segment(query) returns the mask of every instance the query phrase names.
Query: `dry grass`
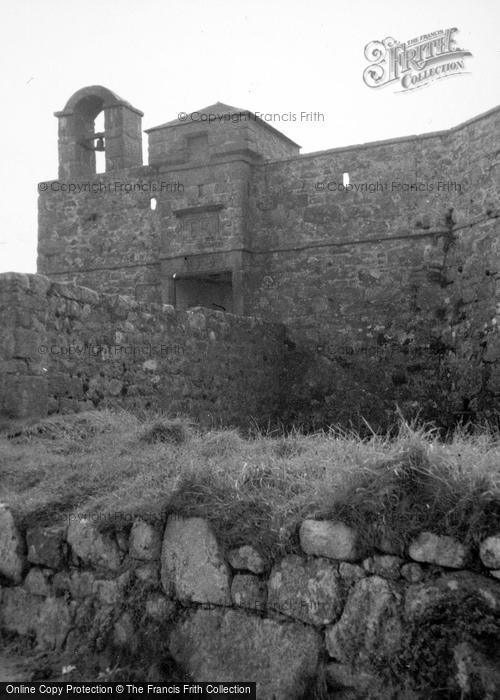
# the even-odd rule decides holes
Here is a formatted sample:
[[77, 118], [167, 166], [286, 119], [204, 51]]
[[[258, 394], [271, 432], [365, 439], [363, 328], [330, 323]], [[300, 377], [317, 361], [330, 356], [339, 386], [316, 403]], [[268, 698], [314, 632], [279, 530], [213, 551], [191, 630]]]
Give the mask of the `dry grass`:
[[101, 411], [47, 419], [28, 427], [0, 435], [0, 499], [11, 505], [23, 527], [58, 522], [71, 512], [100, 514], [101, 528], [120, 529], [129, 527], [133, 518], [163, 519], [171, 512], [208, 517], [226, 547], [253, 542], [268, 556], [296, 548], [298, 526], [304, 517], [340, 518], [359, 527], [368, 552], [384, 534], [402, 547], [417, 532], [424, 529], [458, 536], [466, 542], [476, 542], [483, 535], [500, 530], [500, 435], [485, 431], [477, 435], [456, 434], [451, 442], [442, 444], [435, 433], [401, 424], [397, 437], [372, 436], [369, 440], [337, 431], [305, 436], [296, 432], [285, 437], [259, 434], [245, 440], [234, 429], [202, 433], [186, 422], [153, 416], [140, 419], [129, 413]]
[[144, 427], [139, 437], [139, 441], [149, 444], [163, 443], [167, 443], [175, 445], [179, 445], [188, 442], [190, 435], [190, 429], [186, 422], [181, 419], [166, 420], [161, 418], [157, 418]]

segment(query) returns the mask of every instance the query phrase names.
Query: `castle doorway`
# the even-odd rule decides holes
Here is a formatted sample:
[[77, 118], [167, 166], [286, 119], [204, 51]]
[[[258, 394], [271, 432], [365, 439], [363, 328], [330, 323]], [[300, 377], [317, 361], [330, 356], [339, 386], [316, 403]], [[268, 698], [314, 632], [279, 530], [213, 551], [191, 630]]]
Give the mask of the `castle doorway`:
[[175, 277], [174, 281], [175, 305], [176, 309], [185, 310], [197, 306], [233, 313], [233, 294], [232, 275], [231, 271], [227, 271], [213, 274], [202, 274], [198, 273], [194, 276], [189, 276]]

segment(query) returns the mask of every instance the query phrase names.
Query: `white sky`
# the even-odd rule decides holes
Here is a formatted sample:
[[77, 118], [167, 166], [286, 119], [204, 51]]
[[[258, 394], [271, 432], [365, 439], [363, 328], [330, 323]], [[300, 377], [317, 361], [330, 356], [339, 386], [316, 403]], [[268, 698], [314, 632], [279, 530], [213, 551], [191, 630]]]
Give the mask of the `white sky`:
[[[189, 112], [218, 101], [259, 112], [286, 112], [317, 111], [325, 114], [325, 122], [271, 123], [301, 145], [304, 152], [447, 128], [500, 104], [500, 0], [420, 0], [416, 2], [357, 0], [183, 0], [177, 3], [170, 0], [20, 0], [2, 3], [0, 19], [1, 111], [2, 158], [0, 164], [0, 270], [36, 272], [37, 213], [37, 182], [57, 178], [57, 120], [53, 115], [78, 88], [94, 84], [103, 84], [144, 112], [143, 129], [174, 119], [179, 111]], [[393, 86], [370, 90], [362, 81], [362, 71], [368, 65], [363, 53], [366, 43], [390, 36], [402, 41], [448, 27], [458, 27], [457, 44], [474, 55], [466, 60], [467, 75], [436, 81], [427, 88], [397, 94]]]

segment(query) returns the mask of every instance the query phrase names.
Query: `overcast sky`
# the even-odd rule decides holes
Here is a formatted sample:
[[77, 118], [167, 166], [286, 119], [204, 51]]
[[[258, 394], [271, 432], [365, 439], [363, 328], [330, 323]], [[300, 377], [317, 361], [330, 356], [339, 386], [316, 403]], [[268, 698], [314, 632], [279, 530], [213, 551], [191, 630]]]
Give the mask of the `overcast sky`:
[[[421, 0], [415, 3], [397, 1], [349, 0], [341, 3], [334, 0], [182, 0], [113, 0], [42, 0], [18, 0], [2, 4], [0, 25], [2, 158], [1, 163], [0, 270], [36, 272], [37, 213], [37, 182], [57, 178], [57, 120], [53, 115], [78, 88], [94, 84], [103, 84], [144, 112], [143, 129], [175, 118], [180, 111], [190, 112], [218, 101], [263, 113], [296, 113], [296, 121], [271, 123], [301, 145], [304, 152], [448, 128], [500, 104], [500, 2], [496, 0]], [[465, 60], [467, 74], [434, 81], [429, 87], [398, 93], [394, 85], [372, 89], [366, 86], [361, 76], [368, 63], [364, 55], [365, 44], [390, 36], [401, 42], [448, 27], [457, 27], [456, 44], [474, 54]], [[323, 112], [325, 121], [299, 121], [302, 112]]]

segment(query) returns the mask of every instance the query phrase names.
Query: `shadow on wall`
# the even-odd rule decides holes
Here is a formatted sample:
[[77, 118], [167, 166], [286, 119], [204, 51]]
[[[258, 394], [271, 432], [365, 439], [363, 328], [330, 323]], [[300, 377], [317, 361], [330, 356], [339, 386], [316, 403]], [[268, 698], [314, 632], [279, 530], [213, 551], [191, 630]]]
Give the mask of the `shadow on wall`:
[[468, 366], [468, 377], [456, 355], [445, 345], [437, 343], [430, 347], [414, 348], [403, 345], [370, 346], [359, 349], [341, 347], [326, 354], [288, 347], [281, 383], [282, 389], [279, 413], [281, 420], [287, 428], [300, 427], [306, 431], [313, 431], [334, 425], [352, 429], [362, 435], [396, 429], [401, 415], [409, 422], [416, 420], [432, 423], [445, 434], [458, 425], [486, 423], [493, 427], [500, 426], [500, 407], [498, 399], [479, 375], [488, 376], [488, 366], [478, 367]]

